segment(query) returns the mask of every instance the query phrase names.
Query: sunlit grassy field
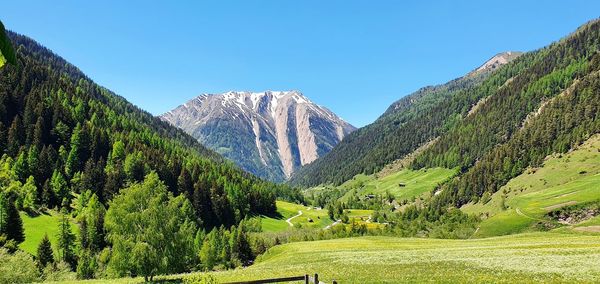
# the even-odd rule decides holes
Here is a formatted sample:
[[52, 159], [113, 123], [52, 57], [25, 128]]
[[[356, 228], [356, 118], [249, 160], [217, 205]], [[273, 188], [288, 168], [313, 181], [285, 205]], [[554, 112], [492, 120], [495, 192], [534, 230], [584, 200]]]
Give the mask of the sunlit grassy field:
[[277, 211], [280, 215], [280, 217], [261, 216], [261, 220], [263, 231], [268, 232], [277, 232], [287, 230], [293, 228], [285, 221], [288, 219], [299, 214], [299, 211], [302, 211], [302, 215], [294, 218], [290, 221], [296, 228], [304, 227], [323, 228], [334, 222], [328, 218], [327, 210], [321, 209], [321, 210], [297, 204], [281, 201], [276, 201]]
[[[600, 136], [595, 136], [577, 149], [569, 153], [561, 155], [554, 155], [548, 158], [540, 169], [530, 169], [512, 180], [498, 192], [493, 195], [491, 200], [486, 204], [470, 204], [462, 208], [464, 212], [475, 214], [487, 213], [492, 217], [483, 221], [477, 233], [479, 237], [509, 234], [529, 231], [534, 223], [538, 222], [548, 212], [565, 206], [600, 200]], [[598, 225], [599, 221], [595, 219], [576, 225], [576, 227]], [[503, 211], [501, 207], [503, 190], [507, 192], [505, 203], [508, 208]]]
[[[59, 221], [60, 223], [60, 215], [53, 211], [49, 211], [48, 213], [33, 217], [30, 216], [25, 213], [21, 212], [21, 218], [22, 218], [25, 235], [25, 241], [18, 246], [25, 251], [35, 255], [37, 250], [37, 247], [44, 236], [47, 233], [50, 240], [55, 250]], [[74, 234], [79, 233], [75, 226], [72, 222], [71, 227]]]
[[[338, 187], [348, 193], [340, 199], [346, 200], [356, 191], [359, 195], [376, 194], [384, 194], [388, 192], [394, 195], [397, 200], [407, 199], [408, 200], [430, 193], [437, 185], [455, 174], [457, 170], [453, 169], [439, 168], [419, 169], [421, 170], [402, 169], [389, 175], [381, 176], [376, 174], [370, 175], [358, 174]], [[310, 189], [306, 192], [318, 192], [325, 189], [327, 186], [319, 186]]]
[[[320, 209], [282, 201], [276, 201], [277, 211], [280, 215], [279, 217], [260, 216], [263, 232], [279, 232], [294, 228], [324, 228], [333, 223], [333, 222], [329, 217], [326, 209]], [[358, 223], [364, 223], [374, 211], [370, 210], [348, 209], [346, 212], [351, 221], [354, 220]], [[290, 226], [285, 220], [294, 217], [290, 222], [294, 225], [294, 227]], [[302, 211], [302, 215], [297, 216], [299, 211]]]
[[273, 248], [254, 265], [245, 269], [215, 273], [220, 281], [247, 280], [289, 275], [298, 275], [319, 273], [324, 281], [338, 280], [342, 283], [367, 283], [436, 282], [453, 283], [462, 282], [555, 282], [570, 281], [593, 282], [600, 280], [600, 266], [593, 264], [600, 263], [600, 237], [569, 234], [536, 233], [484, 239], [460, 240], [450, 240], [380, 237], [367, 237], [287, 244]]
[[[568, 282], [597, 283], [600, 278], [600, 246], [600, 236], [549, 233], [545, 232], [514, 235], [482, 239], [454, 240], [383, 237], [365, 237], [285, 244], [272, 248], [253, 265], [246, 268], [212, 273], [220, 282], [239, 281], [319, 273], [321, 280], [330, 283], [334, 279], [341, 283], [422, 283], [426, 282], [445, 283], [563, 283]], [[142, 279], [123, 278], [103, 282], [118, 283], [140, 283]], [[186, 275], [172, 275], [161, 279], [180, 279]], [[94, 280], [89, 283], [98, 283], [103, 281]]]

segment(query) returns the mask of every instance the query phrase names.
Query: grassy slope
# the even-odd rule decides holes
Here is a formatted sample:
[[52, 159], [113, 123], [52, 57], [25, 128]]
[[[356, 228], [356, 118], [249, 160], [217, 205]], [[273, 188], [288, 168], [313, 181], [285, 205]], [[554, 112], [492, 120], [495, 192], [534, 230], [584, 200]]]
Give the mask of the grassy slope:
[[[286, 244], [272, 248], [252, 266], [234, 270], [212, 273], [220, 282], [239, 281], [319, 273], [321, 280], [330, 283], [334, 279], [342, 283], [421, 283], [425, 282], [448, 283], [554, 283], [565, 282], [594, 283], [600, 278], [600, 266], [594, 264], [600, 263], [600, 237], [584, 235], [550, 233], [546, 232], [498, 237], [482, 239], [456, 240], [380, 237], [366, 237]], [[87, 283], [142, 283], [143, 279], [121, 278], [123, 279], [85, 281]], [[182, 275], [172, 275], [158, 279], [181, 279]]]
[[[58, 227], [60, 220], [60, 214], [53, 211], [48, 212], [50, 213], [32, 217], [31, 217], [21, 211], [21, 216], [25, 233], [25, 241], [18, 246], [25, 251], [34, 255], [37, 253], [37, 247], [44, 236], [47, 233], [55, 251], [57, 242]], [[73, 233], [77, 233], [78, 231], [75, 224], [71, 224]]]
[[[387, 190], [394, 195], [397, 200], [408, 199], [426, 194], [430, 192], [440, 183], [455, 174], [457, 170], [442, 168], [431, 168], [418, 170], [403, 169], [391, 174], [383, 176], [359, 174], [338, 187], [348, 193], [341, 200], [345, 200], [351, 196], [353, 189], [361, 195], [372, 194], [384, 194]], [[308, 189], [308, 192], [317, 192], [325, 188], [321, 186]], [[404, 187], [399, 186], [401, 183], [405, 185]]]
[[[334, 222], [329, 219], [327, 210], [321, 209], [321, 210], [297, 204], [281, 201], [277, 201], [277, 211], [282, 217], [276, 218], [265, 216], [261, 216], [262, 227], [264, 232], [278, 232], [287, 230], [293, 228], [285, 221], [289, 218], [297, 215], [298, 211], [302, 211], [303, 215], [293, 218], [291, 221], [294, 227], [301, 227], [324, 228]], [[367, 210], [349, 209], [347, 212], [349, 217], [358, 221], [367, 219], [372, 214], [372, 210]], [[309, 222], [308, 218], [312, 219], [314, 222]]]
[[381, 237], [364, 237], [311, 242], [292, 243], [273, 248], [254, 265], [244, 269], [220, 272], [214, 274], [220, 281], [233, 281], [306, 274], [319, 273], [323, 281], [330, 282], [333, 278], [343, 283], [374, 283], [429, 282], [461, 283], [476, 282], [550, 282], [571, 281], [591, 282], [600, 277], [600, 266], [590, 264], [600, 262], [600, 237], [592, 236], [546, 233], [537, 233], [484, 239], [462, 240], [452, 240]]
[[[329, 218], [326, 210], [320, 210], [312, 209], [308, 210], [309, 207], [297, 204], [281, 201], [277, 201], [277, 211], [282, 217], [277, 218], [261, 216], [261, 220], [263, 228], [263, 231], [270, 232], [283, 231], [291, 228], [286, 220], [298, 214], [298, 211], [302, 211], [302, 215], [291, 220], [292, 224], [297, 227], [313, 227], [322, 228], [332, 223], [333, 223]], [[309, 222], [307, 218], [311, 218], [314, 222]]]
[[[517, 233], [531, 230], [531, 226], [548, 212], [561, 206], [592, 201], [600, 199], [600, 135], [596, 135], [575, 150], [561, 156], [550, 156], [541, 168], [528, 170], [519, 176], [513, 179], [492, 197], [491, 201], [484, 205], [480, 203], [463, 206], [462, 210], [468, 213], [477, 214], [489, 214], [490, 218], [482, 222], [477, 236], [481, 237]], [[507, 210], [501, 211], [501, 200], [504, 189], [508, 192], [506, 200]], [[591, 220], [585, 224], [595, 225]], [[594, 222], [600, 223], [600, 219]]]

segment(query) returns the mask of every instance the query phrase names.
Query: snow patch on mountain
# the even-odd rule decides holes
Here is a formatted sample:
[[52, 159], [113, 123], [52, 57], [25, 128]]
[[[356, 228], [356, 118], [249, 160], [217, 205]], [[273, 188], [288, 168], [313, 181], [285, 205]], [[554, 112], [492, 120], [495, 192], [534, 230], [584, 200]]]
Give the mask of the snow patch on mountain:
[[199, 140], [237, 163], [243, 168], [257, 175], [279, 181], [287, 179], [301, 166], [310, 163], [329, 151], [348, 134], [356, 129], [326, 108], [315, 104], [298, 91], [282, 91], [244, 92], [230, 91], [222, 94], [204, 94], [162, 115], [162, 119], [184, 130]]

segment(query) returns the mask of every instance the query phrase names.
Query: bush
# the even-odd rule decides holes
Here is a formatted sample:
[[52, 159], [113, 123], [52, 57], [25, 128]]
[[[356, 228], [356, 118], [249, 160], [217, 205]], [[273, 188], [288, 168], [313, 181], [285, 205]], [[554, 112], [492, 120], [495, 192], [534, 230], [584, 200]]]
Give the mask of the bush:
[[76, 280], [76, 273], [71, 270], [70, 264], [63, 261], [61, 261], [53, 265], [48, 265], [44, 270], [43, 274], [46, 281], [55, 281]]
[[183, 278], [183, 283], [186, 284], [216, 284], [218, 283], [216, 279], [210, 274], [201, 274], [197, 273], [197, 274], [188, 275]]
[[14, 254], [10, 254], [6, 248], [0, 248], [0, 283], [27, 283], [34, 282], [39, 280], [38, 270], [32, 257], [25, 252], [18, 250]]

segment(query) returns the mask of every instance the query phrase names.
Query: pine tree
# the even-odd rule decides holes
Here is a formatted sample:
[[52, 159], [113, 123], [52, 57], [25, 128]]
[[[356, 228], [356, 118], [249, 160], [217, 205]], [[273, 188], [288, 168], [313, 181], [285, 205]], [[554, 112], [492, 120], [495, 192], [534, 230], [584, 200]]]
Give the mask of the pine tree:
[[72, 232], [70, 223], [67, 215], [63, 214], [60, 221], [59, 226], [58, 234], [57, 236], [58, 240], [58, 244], [59, 258], [60, 260], [70, 264], [71, 268], [75, 268], [76, 263], [74, 248], [76, 237]]
[[88, 236], [88, 226], [87, 222], [85, 218], [83, 218], [80, 223], [79, 226], [80, 231], [79, 235], [79, 239], [80, 247], [82, 250], [87, 249], [89, 248], [90, 244]]
[[184, 194], [190, 199], [192, 199], [194, 189], [192, 181], [188, 171], [185, 167], [182, 169], [177, 181], [178, 193], [183, 194]]
[[53, 208], [56, 204], [56, 197], [53, 190], [52, 191], [49, 178], [48, 180], [47, 178], [42, 187], [42, 195], [41, 200], [42, 198], [42, 204], [46, 205], [49, 208]]
[[68, 177], [72, 177], [74, 173], [81, 169], [80, 153], [83, 151], [80, 148], [82, 143], [81, 132], [81, 125], [77, 124], [73, 131], [70, 142], [70, 146], [71, 148], [68, 155], [65, 166], [65, 171]]
[[58, 200], [55, 200], [58, 202], [54, 205], [59, 205], [58, 203], [63, 202], [63, 199], [67, 199], [70, 197], [69, 190], [68, 185], [67, 187], [67, 182], [62, 174], [59, 170], [54, 170], [50, 183], [50, 185], [54, 193]]
[[236, 245], [231, 249], [235, 252], [238, 259], [244, 266], [249, 265], [253, 258], [253, 253], [249, 242], [248, 237], [241, 223], [236, 233], [236, 238], [234, 244]]
[[47, 234], [45, 234], [44, 238], [43, 238], [38, 247], [37, 252], [37, 259], [38, 267], [42, 270], [49, 264], [53, 263], [54, 262], [54, 258], [50, 240], [49, 239]]
[[45, 142], [44, 127], [44, 120], [42, 116], [41, 116], [37, 119], [34, 130], [34, 134], [32, 144], [37, 147], [42, 147], [42, 144], [43, 146]]
[[20, 154], [13, 165], [12, 169], [18, 181], [24, 182], [27, 177], [29, 176], [27, 163], [27, 159], [24, 151], [20, 153]]
[[11, 125], [8, 131], [8, 144], [7, 146], [8, 154], [14, 157], [18, 152], [21, 145], [23, 145], [24, 140], [24, 136], [22, 124], [20, 116], [16, 116], [13, 120]]
[[8, 240], [13, 240], [17, 243], [23, 242], [25, 238], [24, 233], [23, 227], [22, 220], [16, 207], [13, 200], [9, 198], [5, 197], [1, 199], [3, 203], [0, 210], [4, 212], [4, 223], [0, 218], [0, 234], [5, 234]]
[[21, 193], [23, 201], [22, 202], [23, 209], [30, 210], [32, 210], [36, 208], [36, 204], [38, 199], [38, 190], [33, 176], [29, 176], [29, 178], [27, 178], [26, 183], [22, 186]]

